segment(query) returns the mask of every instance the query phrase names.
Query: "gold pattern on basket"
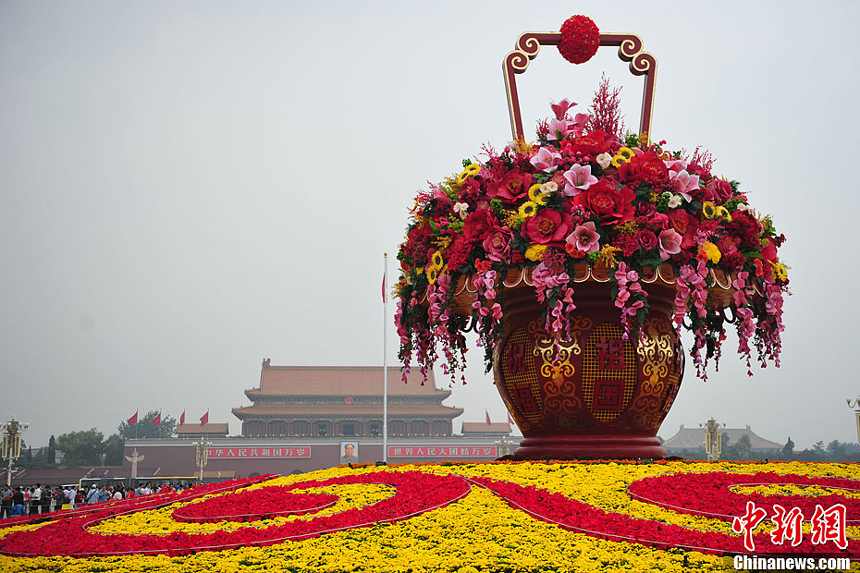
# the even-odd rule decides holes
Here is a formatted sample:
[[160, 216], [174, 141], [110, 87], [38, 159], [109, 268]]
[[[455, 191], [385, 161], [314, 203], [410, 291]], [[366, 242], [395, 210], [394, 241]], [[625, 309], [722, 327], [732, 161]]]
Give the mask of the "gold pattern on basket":
[[643, 323], [644, 335], [636, 349], [642, 366], [642, 373], [645, 378], [637, 395], [630, 408], [634, 418], [640, 420], [641, 426], [646, 428], [659, 427], [663, 417], [661, 398], [666, 395], [667, 385], [677, 385], [680, 378], [675, 367], [676, 359], [675, 354], [674, 333], [668, 320], [651, 318]]
[[542, 361], [540, 373], [544, 380], [543, 385], [545, 395], [545, 409], [547, 413], [574, 412], [582, 407], [582, 403], [576, 392], [576, 384], [572, 378], [577, 369], [571, 362], [571, 358], [582, 353], [581, 340], [583, 332], [591, 328], [592, 323], [590, 319], [578, 315], [570, 318], [570, 339], [559, 339], [548, 334], [541, 326], [538, 319], [529, 323], [528, 330], [534, 342], [533, 354]]

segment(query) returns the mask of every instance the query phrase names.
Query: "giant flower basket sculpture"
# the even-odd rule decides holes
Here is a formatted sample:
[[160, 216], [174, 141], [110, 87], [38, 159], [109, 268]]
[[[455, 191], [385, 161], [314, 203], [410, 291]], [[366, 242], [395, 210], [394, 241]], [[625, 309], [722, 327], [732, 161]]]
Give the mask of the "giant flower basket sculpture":
[[[738, 351], [750, 367], [753, 346], [761, 363], [779, 360], [783, 296], [788, 286], [787, 272], [776, 251], [785, 238], [751, 208], [738, 183], [713, 176], [710, 154], [673, 152], [649, 138], [656, 62], [634, 34], [601, 34], [589, 18], [574, 15], [557, 33], [524, 33], [503, 63], [514, 139], [500, 154], [486, 146], [484, 162], [463, 161], [463, 170], [417, 196], [406, 238], [397, 256], [401, 264], [396, 321], [405, 368], [415, 360], [424, 372], [433, 366], [441, 347], [445, 367], [453, 376], [464, 366], [465, 332], [475, 328], [494, 371], [496, 386], [525, 438], [514, 457], [530, 459], [666, 457], [655, 436], [681, 385], [684, 361], [678, 335], [682, 326], [692, 330], [695, 343], [690, 353], [698, 375], [705, 379], [708, 360], [718, 361], [727, 323], [735, 323], [739, 341]], [[563, 56], [574, 64], [588, 60], [600, 46], [616, 46], [634, 74], [646, 76], [639, 134], [622, 134], [617, 92], [603, 80], [587, 113], [576, 113], [568, 99], [552, 105], [553, 116], [538, 124], [536, 144], [524, 140], [515, 78], [538, 53], [541, 45], [557, 45]]]

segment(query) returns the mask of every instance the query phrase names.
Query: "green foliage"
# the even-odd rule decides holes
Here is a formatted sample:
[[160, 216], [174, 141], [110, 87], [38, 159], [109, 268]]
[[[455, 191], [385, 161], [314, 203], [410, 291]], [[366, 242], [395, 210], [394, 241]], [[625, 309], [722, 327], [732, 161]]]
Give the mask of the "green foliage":
[[104, 465], [111, 466], [121, 466], [123, 462], [123, 457], [125, 440], [117, 434], [112, 434], [103, 442], [104, 454]]
[[119, 437], [123, 439], [146, 438], [169, 438], [175, 436], [176, 419], [171, 416], [162, 416], [160, 424], [153, 426], [152, 422], [159, 413], [157, 410], [152, 410], [145, 415], [139, 418], [138, 424], [129, 426], [126, 421], [121, 422], [118, 428]]
[[72, 467], [77, 467], [89, 465], [100, 465], [102, 456], [104, 449], [102, 432], [94, 428], [84, 431], [78, 431], [60, 435], [57, 439], [57, 447], [65, 453], [65, 465]]

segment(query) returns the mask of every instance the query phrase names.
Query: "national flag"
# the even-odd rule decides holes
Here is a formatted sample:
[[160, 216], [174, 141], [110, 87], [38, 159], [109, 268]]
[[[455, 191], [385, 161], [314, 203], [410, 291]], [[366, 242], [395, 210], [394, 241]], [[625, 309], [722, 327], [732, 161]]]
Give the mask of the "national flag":
[[486, 420], [486, 424], [489, 425], [491, 425], [492, 424], [490, 416], [487, 410], [485, 409]]
[[386, 277], [384, 273], [382, 281], [382, 300], [384, 304], [386, 301]]
[[508, 411], [507, 416], [507, 420], [509, 424], [514, 424], [514, 422]]
[[152, 423], [153, 426], [158, 426], [161, 422], [161, 411], [159, 411], [159, 413], [153, 418]]
[[200, 421], [201, 425], [205, 425], [209, 423], [209, 412], [207, 409], [207, 411], [200, 419]]
[[179, 425], [182, 426], [185, 424], [185, 417], [186, 413], [184, 409], [179, 420]]
[[130, 426], [134, 425], [138, 423], [138, 411], [136, 411], [134, 415], [127, 420], [128, 425]]

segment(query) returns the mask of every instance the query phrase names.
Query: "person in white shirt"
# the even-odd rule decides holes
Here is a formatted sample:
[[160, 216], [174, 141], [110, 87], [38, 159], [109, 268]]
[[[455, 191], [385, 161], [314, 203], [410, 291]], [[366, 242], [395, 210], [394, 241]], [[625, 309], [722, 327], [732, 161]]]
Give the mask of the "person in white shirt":
[[29, 515], [35, 515], [39, 513], [41, 508], [41, 501], [42, 495], [41, 484], [37, 483], [35, 487], [31, 492], [29, 500]]

